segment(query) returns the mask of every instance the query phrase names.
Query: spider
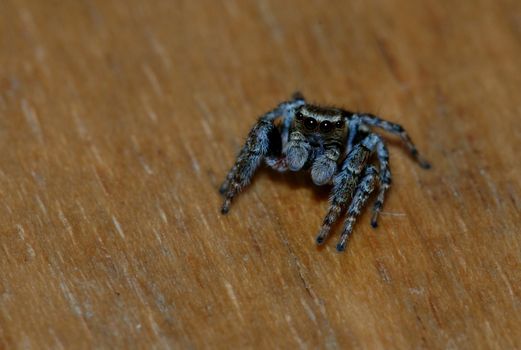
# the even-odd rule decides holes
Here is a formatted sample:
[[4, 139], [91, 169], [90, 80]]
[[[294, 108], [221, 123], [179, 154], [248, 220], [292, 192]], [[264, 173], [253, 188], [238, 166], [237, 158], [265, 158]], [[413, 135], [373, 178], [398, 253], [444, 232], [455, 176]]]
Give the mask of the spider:
[[[369, 113], [357, 113], [334, 107], [325, 107], [307, 103], [302, 95], [296, 92], [289, 101], [282, 102], [275, 108], [260, 117], [249, 133], [245, 143], [220, 189], [224, 199], [221, 211], [224, 214], [228, 213], [232, 200], [249, 183], [263, 159], [268, 166], [278, 171], [310, 171], [313, 183], [319, 186], [329, 184], [333, 184], [329, 202], [329, 208], [316, 239], [317, 245], [322, 245], [329, 234], [331, 227], [343, 213], [348, 212], [336, 249], [340, 252], [344, 251], [357, 217], [377, 186], [378, 190], [372, 213], [371, 224], [375, 228], [384, 202], [385, 195], [391, 184], [388, 150], [383, 140], [378, 134], [371, 132], [371, 127], [378, 127], [388, 132], [398, 135], [414, 158], [423, 169], [430, 169], [430, 164], [422, 158], [407, 133], [400, 125], [387, 121]], [[371, 164], [372, 154], [376, 154], [379, 167]], [[281, 117], [280, 123], [274, 122]]]

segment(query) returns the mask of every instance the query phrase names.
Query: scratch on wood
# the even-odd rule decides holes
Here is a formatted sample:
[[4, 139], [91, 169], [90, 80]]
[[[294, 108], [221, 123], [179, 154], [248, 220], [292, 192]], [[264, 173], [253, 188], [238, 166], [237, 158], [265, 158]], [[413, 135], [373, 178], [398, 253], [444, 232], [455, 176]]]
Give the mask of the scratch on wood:
[[492, 195], [493, 199], [495, 203], [497, 208], [501, 207], [501, 203], [496, 185], [495, 183], [485, 169], [481, 168], [479, 170], [480, 175], [483, 177], [487, 184]]
[[206, 219], [206, 215], [205, 213], [200, 206], [195, 206], [196, 209], [198, 213], [199, 218], [202, 222], [207, 232], [211, 232], [211, 228], [207, 220]]
[[212, 120], [212, 115], [207, 105], [204, 101], [199, 95], [195, 95], [194, 97], [196, 104], [201, 112], [201, 113], [203, 117], [200, 121], [202, 126], [202, 128], [205, 134], [210, 140], [214, 139], [214, 135], [213, 134], [212, 129], [208, 123], [209, 120]]
[[159, 231], [155, 229], [153, 229], [154, 234], [156, 238], [157, 239], [159, 244], [162, 244], [162, 241]]
[[312, 320], [316, 325], [317, 321], [316, 317], [315, 315], [310, 307], [303, 298], [300, 298], [300, 301], [304, 308], [307, 314], [311, 321]]
[[[54, 330], [55, 329], [49, 328], [49, 330], [48, 330], [52, 337], [55, 343], [54, 342], [53, 347], [55, 347], [58, 349], [65, 349], [65, 347], [62, 342], [59, 338]], [[28, 346], [25, 346], [22, 348], [26, 349], [30, 349], [32, 347]]]
[[36, 254], [31, 244], [25, 241], [25, 231], [22, 225], [18, 224], [16, 225], [18, 232], [18, 234], [21, 240], [25, 243], [28, 256], [32, 259], [35, 258]]
[[65, 298], [69, 304], [75, 315], [81, 317], [83, 315], [82, 310], [80, 305], [77, 301], [73, 294], [68, 287], [64, 281], [60, 281], [60, 287]]
[[58, 211], [59, 218], [69, 235], [70, 236], [73, 243], [76, 244], [75, 238], [74, 237], [74, 233], [72, 227], [66, 217], [62, 210], [61, 211], [61, 207]]
[[233, 288], [231, 284], [227, 281], [224, 282], [227, 293], [230, 299], [234, 305], [238, 312], [239, 317], [243, 320], [242, 312]]
[[30, 128], [32, 132], [37, 138], [39, 142], [43, 142], [43, 135], [37, 114], [35, 110], [29, 103], [26, 99], [21, 99], [21, 107], [27, 123]]
[[76, 127], [76, 128], [81, 139], [86, 140], [88, 139], [88, 133], [87, 129], [80, 116], [79, 115], [78, 108], [73, 105], [71, 112], [71, 114], [73, 117]]
[[383, 281], [388, 284], [390, 284], [392, 281], [391, 277], [385, 265], [382, 261], [378, 260], [377, 259], [376, 264], [377, 270], [382, 280]]
[[92, 169], [99, 186], [106, 197], [107, 196], [109, 195], [107, 188], [105, 186], [104, 182], [103, 182], [96, 166], [92, 166]]
[[168, 72], [172, 67], [171, 59], [168, 55], [168, 52], [164, 47], [154, 35], [150, 33], [148, 33], [147, 37], [151, 46], [152, 50], [159, 56], [163, 65], [166, 69]]
[[429, 307], [431, 311], [438, 326], [439, 327], [441, 327], [443, 323], [441, 321], [438, 315], [438, 312], [432, 301], [431, 297], [429, 295], [428, 299]]
[[272, 36], [278, 44], [283, 43], [283, 34], [280, 26], [277, 20], [272, 12], [268, 7], [268, 3], [265, 1], [258, 1], [257, 4], [263, 19], [267, 25], [272, 34]]
[[158, 204], [157, 203], [157, 207], [161, 220], [165, 223], [163, 224], [168, 224], [168, 222], [166, 214], [162, 207]]
[[39, 207], [42, 212], [45, 216], [48, 216], [47, 208], [46, 208], [39, 195], [37, 194], [35, 197]]
[[155, 174], [154, 173], [154, 172], [148, 164], [143, 156], [137, 140], [134, 134], [133, 136], [132, 134], [131, 139], [134, 149], [134, 150], [137, 154], [137, 157], [140, 164], [143, 168], [146, 174], [151, 175]]
[[147, 63], [143, 65], [143, 70], [147, 79], [158, 96], [163, 96], [164, 94], [158, 79], [156, 75]]
[[112, 215], [112, 220], [117, 232], [122, 239], [124, 239], [126, 238], [124, 233], [122, 229], [120, 224], [114, 215]]
[[498, 271], [501, 278], [506, 286], [514, 304], [515, 304], [516, 300], [516, 297], [512, 287], [512, 285], [505, 274], [500, 264], [496, 261], [495, 262], [497, 271]]
[[92, 144], [90, 147], [90, 149], [92, 152], [96, 161], [101, 165], [110, 173], [112, 173], [110, 167], [107, 167], [106, 164], [102, 158], [96, 145]]
[[423, 295], [424, 293], [424, 288], [422, 287], [417, 287], [415, 288], [413, 287], [408, 289], [411, 294], [416, 295]]
[[36, 61], [39, 65], [41, 70], [45, 75], [47, 79], [51, 76], [49, 70], [48, 65], [44, 62], [46, 58], [47, 54], [45, 49], [35, 37], [40, 32], [34, 21], [32, 14], [25, 8], [20, 11], [20, 17], [23, 23], [24, 27], [31, 36], [33, 40], [32, 45], [34, 52]]
[[151, 313], [149, 313], [147, 314], [149, 321], [149, 323], [153, 331], [156, 335], [159, 335], [160, 331], [160, 329], [158, 325], [155, 321]]
[[155, 123], [159, 122], [158, 121], [158, 116], [156, 112], [154, 111], [150, 105], [148, 96], [142, 95], [141, 96], [141, 100], [145, 110], [145, 112], [149, 118], [149, 119]]
[[89, 220], [87, 216], [84, 208], [79, 200], [77, 200], [76, 203], [78, 207], [79, 208], [82, 215], [83, 220], [86, 222], [90, 221]]
[[202, 174], [201, 173], [199, 162], [198, 162], [196, 157], [191, 148], [191, 147], [186, 144], [185, 144], [184, 148], [189, 156], [190, 158], [192, 167], [196, 173], [198, 177]]
[[306, 349], [308, 348], [306, 344], [300, 337], [295, 329], [292, 324], [292, 319], [290, 315], [286, 313], [285, 318], [285, 319], [289, 327], [291, 333], [293, 337], [296, 341], [299, 346], [300, 349]]
[[383, 215], [397, 217], [405, 217], [408, 216], [404, 213], [394, 212], [381, 211], [380, 214]]

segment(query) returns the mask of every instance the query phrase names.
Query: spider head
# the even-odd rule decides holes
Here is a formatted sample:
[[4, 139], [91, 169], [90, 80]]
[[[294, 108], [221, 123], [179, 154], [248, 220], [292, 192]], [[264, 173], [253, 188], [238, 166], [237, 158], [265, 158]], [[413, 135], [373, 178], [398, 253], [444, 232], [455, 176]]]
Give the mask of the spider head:
[[334, 108], [327, 108], [311, 105], [304, 105], [295, 111], [295, 127], [304, 134], [318, 134], [326, 136], [327, 135], [343, 135], [345, 127], [345, 120], [342, 114], [342, 111]]

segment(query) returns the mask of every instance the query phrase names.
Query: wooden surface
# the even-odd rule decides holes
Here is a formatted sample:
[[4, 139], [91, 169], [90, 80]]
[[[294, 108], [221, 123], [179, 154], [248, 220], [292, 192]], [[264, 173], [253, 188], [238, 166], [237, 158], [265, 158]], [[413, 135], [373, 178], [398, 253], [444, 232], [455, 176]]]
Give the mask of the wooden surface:
[[[67, 1], [1, 0], [0, 11], [0, 347], [7, 348], [238, 348], [521, 348], [521, 142], [521, 4], [517, 1], [223, 1]], [[345, 254], [335, 253], [336, 235], [320, 250], [313, 241], [327, 207], [327, 190], [310, 186], [309, 176], [260, 171], [250, 188], [236, 200], [228, 216], [220, 216], [218, 188], [255, 118], [299, 88], [310, 100], [378, 114], [404, 125], [434, 167], [427, 172], [415, 165], [393, 137], [389, 137], [394, 181], [377, 230], [370, 229], [368, 212], [361, 217]]]

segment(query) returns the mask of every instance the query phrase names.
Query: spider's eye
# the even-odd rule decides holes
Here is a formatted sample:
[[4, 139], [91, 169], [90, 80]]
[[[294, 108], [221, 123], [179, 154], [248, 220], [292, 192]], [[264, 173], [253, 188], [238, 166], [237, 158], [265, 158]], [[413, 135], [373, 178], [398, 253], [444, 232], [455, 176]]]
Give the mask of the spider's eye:
[[305, 128], [311, 131], [316, 129], [317, 125], [317, 123], [315, 119], [311, 118], [306, 118], [304, 122], [304, 126], [307, 127]]
[[301, 119], [302, 121], [304, 117], [302, 113], [301, 112], [297, 112], [296, 115], [296, 119], [300, 121]]
[[320, 131], [325, 133], [330, 132], [333, 128], [333, 124], [329, 121], [324, 121], [320, 123]]
[[335, 127], [338, 128], [342, 128], [344, 124], [342, 121], [338, 121], [335, 123]]

